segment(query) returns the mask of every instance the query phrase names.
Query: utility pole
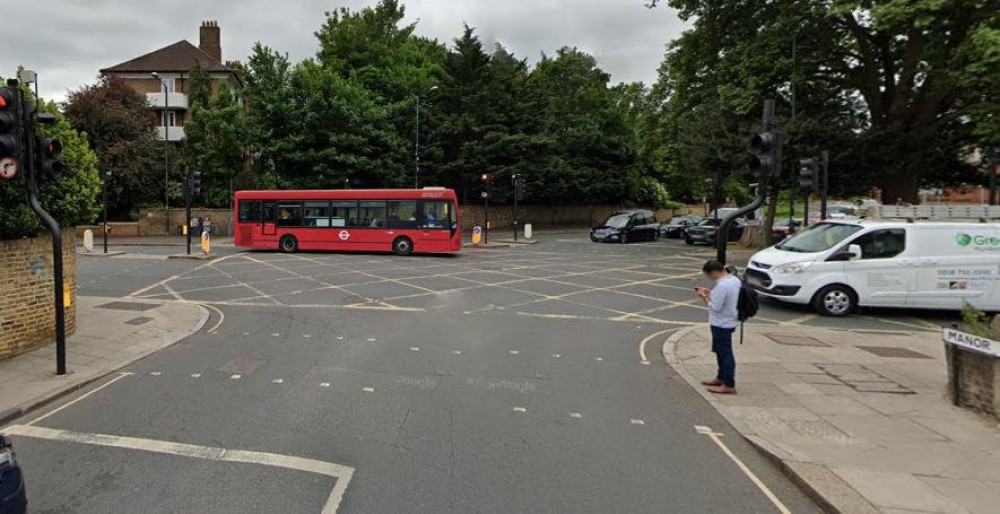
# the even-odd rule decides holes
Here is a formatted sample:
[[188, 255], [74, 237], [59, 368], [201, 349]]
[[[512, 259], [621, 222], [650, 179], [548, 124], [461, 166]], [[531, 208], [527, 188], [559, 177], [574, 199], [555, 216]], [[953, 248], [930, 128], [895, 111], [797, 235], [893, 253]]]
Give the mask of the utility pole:
[[165, 81], [160, 78], [158, 72], [154, 72], [150, 75], [160, 83], [164, 98], [164, 110], [162, 116], [164, 131], [164, 163], [165, 179], [164, 183], [165, 217], [165, 235], [170, 236], [169, 187], [169, 125], [170, 121], [169, 100], [169, 92]]
[[111, 177], [111, 172], [106, 170], [103, 183], [102, 199], [103, 201], [103, 251], [106, 255], [108, 252], [108, 219], [107, 196], [107, 191], [108, 183]]

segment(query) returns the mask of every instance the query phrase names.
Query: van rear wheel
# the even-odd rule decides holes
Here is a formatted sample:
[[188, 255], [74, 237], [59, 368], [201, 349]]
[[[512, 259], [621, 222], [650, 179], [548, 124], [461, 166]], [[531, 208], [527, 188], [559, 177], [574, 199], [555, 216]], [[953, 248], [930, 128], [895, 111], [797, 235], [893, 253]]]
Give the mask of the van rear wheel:
[[857, 297], [853, 290], [846, 286], [840, 285], [831, 285], [822, 289], [814, 296], [812, 304], [815, 310], [824, 315], [835, 317], [841, 317], [846, 316], [853, 312], [857, 306]]

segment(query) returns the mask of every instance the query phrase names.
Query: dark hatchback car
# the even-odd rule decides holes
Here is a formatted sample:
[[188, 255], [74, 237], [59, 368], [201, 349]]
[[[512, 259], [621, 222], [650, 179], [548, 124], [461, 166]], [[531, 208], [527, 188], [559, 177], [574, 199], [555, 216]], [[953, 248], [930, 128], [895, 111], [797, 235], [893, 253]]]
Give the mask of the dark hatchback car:
[[673, 217], [667, 222], [660, 226], [661, 234], [665, 237], [675, 239], [682, 238], [684, 229], [696, 225], [704, 219], [696, 215], [683, 215]]
[[6, 436], [0, 434], [0, 514], [22, 514], [26, 513], [27, 502], [23, 477], [10, 441]]
[[[699, 243], [714, 245], [716, 240], [716, 233], [721, 222], [721, 220], [713, 218], [708, 218], [703, 220], [698, 224], [684, 230], [684, 239], [687, 244], [691, 245]], [[737, 218], [729, 227], [728, 241], [738, 241], [742, 237], [746, 223], [745, 219]]]
[[594, 228], [590, 234], [590, 239], [595, 242], [613, 242], [626, 243], [645, 240], [654, 241], [659, 239], [660, 235], [659, 226], [652, 211], [638, 210], [636, 211], [623, 211], [614, 213], [600, 225]]

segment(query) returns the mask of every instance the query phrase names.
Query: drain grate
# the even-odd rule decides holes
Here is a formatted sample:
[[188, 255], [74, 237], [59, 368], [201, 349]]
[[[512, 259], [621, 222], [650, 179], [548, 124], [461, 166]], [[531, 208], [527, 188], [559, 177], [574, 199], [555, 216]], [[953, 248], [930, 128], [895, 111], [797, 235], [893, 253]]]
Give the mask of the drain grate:
[[770, 339], [778, 344], [790, 346], [815, 347], [830, 347], [830, 345], [813, 337], [801, 336], [796, 336], [785, 334], [764, 334]]
[[908, 358], [929, 359], [930, 357], [921, 353], [906, 348], [898, 347], [872, 346], [857, 346], [857, 348], [881, 357], [900, 358]]
[[150, 310], [159, 306], [158, 304], [152, 304], [132, 302], [115, 301], [97, 306], [97, 308], [131, 311], [145, 311]]
[[141, 325], [153, 320], [153, 318], [145, 316], [140, 316], [125, 322], [127, 324], [135, 326]]

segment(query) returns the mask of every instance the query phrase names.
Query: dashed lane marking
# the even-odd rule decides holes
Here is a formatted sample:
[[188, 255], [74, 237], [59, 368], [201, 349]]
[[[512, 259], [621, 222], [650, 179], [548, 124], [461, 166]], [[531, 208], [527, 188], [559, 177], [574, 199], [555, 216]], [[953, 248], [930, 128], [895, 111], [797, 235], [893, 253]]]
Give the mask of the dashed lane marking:
[[201, 377], [202, 376], [201, 373], [194, 373], [190, 375], [190, 378], [194, 378], [196, 379]]
[[522, 407], [514, 407], [513, 410], [515, 412], [525, 413], [526, 412], [526, 408]]
[[420, 348], [418, 347], [410, 347], [410, 351], [416, 352], [420, 350]]
[[735, 455], [721, 439], [722, 434], [713, 430], [710, 427], [697, 425], [693, 428], [700, 434], [708, 436], [737, 466], [764, 494], [775, 506], [782, 514], [791, 514], [791, 512], [781, 501], [763, 482], [753, 471]]
[[279, 384], [283, 384], [284, 382], [284, 380], [282, 378], [272, 379], [272, 383]]
[[462, 352], [459, 350], [454, 350], [451, 352], [455, 355], [461, 355]]
[[320, 514], [335, 514], [353, 475], [354, 468], [339, 464], [295, 456], [272, 453], [229, 449], [150, 439], [90, 433], [84, 433], [26, 425], [14, 425], [5, 430], [11, 435], [63, 442], [67, 442], [167, 454], [220, 462], [231, 462], [260, 465], [313, 473], [335, 478], [336, 482]]
[[327, 382], [321, 382], [319, 385], [324, 388], [329, 388], [331, 384]]
[[632, 425], [645, 425], [645, 424], [644, 420], [636, 418], [633, 418], [629, 420]]
[[572, 418], [582, 418], [582, 414], [577, 412], [570, 412], [569, 415]]
[[158, 376], [162, 375], [162, 373], [158, 371], [153, 371], [155, 372], [150, 372], [149, 375], [154, 376]]
[[375, 390], [373, 387], [364, 387], [362, 391], [367, 392], [371, 393], [376, 391]]
[[230, 376], [231, 381], [232, 380], [238, 380], [242, 378], [242, 375], [240, 374], [234, 374]]
[[519, 351], [517, 350], [511, 350], [508, 352], [512, 355], [518, 355], [519, 353]]

